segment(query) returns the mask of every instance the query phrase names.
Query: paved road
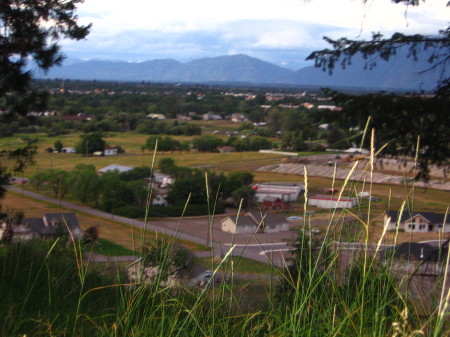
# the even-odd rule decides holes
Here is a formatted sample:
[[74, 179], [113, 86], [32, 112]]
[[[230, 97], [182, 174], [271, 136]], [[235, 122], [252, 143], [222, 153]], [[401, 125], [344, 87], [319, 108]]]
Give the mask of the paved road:
[[[232, 256], [240, 256], [260, 262], [274, 265], [278, 267], [283, 267], [289, 264], [290, 250], [290, 242], [294, 241], [298, 235], [295, 230], [285, 232], [273, 233], [242, 234], [236, 235], [225, 233], [220, 230], [220, 221], [224, 216], [217, 216], [211, 220], [206, 216], [197, 217], [169, 218], [148, 221], [146, 222], [120, 216], [65, 201], [61, 201], [33, 192], [14, 187], [9, 187], [10, 190], [38, 200], [59, 205], [63, 207], [102, 218], [111, 219], [120, 223], [161, 233], [201, 245], [211, 246], [211, 236], [214, 257], [223, 257], [228, 254]], [[341, 243], [340, 248], [346, 251], [345, 255], [354, 255], [354, 252], [373, 248], [354, 243]], [[197, 253], [201, 257], [211, 257], [211, 251]], [[343, 258], [344, 262], [351, 258]], [[207, 224], [211, 222], [211, 227]]]
[[[205, 240], [202, 240], [197, 237], [176, 231], [160, 226], [146, 222], [120, 216], [98, 210], [66, 201], [62, 201], [43, 195], [12, 186], [7, 189], [41, 201], [42, 201], [59, 205], [63, 207], [99, 217], [111, 220], [135, 227], [140, 228], [144, 228], [157, 232], [162, 233], [199, 244], [205, 245]], [[179, 222], [176, 218], [174, 221]]]
[[[186, 217], [182, 219], [182, 227], [180, 218], [168, 218], [160, 220], [154, 220], [146, 222], [115, 215], [95, 209], [66, 201], [60, 201], [54, 198], [43, 195], [16, 187], [12, 186], [8, 190], [45, 202], [59, 205], [66, 208], [94, 216], [111, 220], [131, 226], [141, 228], [168, 235], [184, 240], [198, 244], [210, 246], [212, 241], [208, 239], [208, 217]], [[285, 266], [285, 255], [281, 252], [275, 251], [280, 245], [287, 246], [286, 242], [275, 242], [288, 239], [296, 232], [288, 233], [276, 233], [270, 237], [271, 242], [267, 242], [268, 235], [259, 234], [255, 235], [245, 234], [237, 236], [221, 232], [219, 228], [220, 218], [213, 219], [214, 225], [211, 229], [211, 234], [213, 237], [212, 245], [214, 250], [214, 256], [222, 257], [229, 253], [231, 256], [242, 256], [263, 263], [272, 263], [277, 266]], [[261, 254], [262, 250], [267, 250], [272, 251], [268, 254]], [[211, 256], [211, 252], [205, 252], [209, 256]], [[195, 233], [196, 235], [188, 234]]]

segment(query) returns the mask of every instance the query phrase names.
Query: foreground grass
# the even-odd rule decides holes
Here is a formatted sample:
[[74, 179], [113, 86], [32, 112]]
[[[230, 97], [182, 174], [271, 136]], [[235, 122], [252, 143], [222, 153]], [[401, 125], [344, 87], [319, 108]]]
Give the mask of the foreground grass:
[[[361, 259], [339, 277], [336, 260], [336, 253], [319, 247], [319, 254], [308, 245], [309, 238], [304, 237], [304, 245], [292, 267], [274, 275], [280, 278], [278, 285], [242, 281], [236, 282], [232, 273], [228, 283], [204, 288], [187, 288], [185, 284], [167, 286], [163, 284], [165, 269], [170, 267], [166, 257], [170, 254], [171, 242], [167, 240], [159, 260], [160, 272], [153, 283], [128, 283], [125, 270], [120, 267], [106, 269], [81, 263], [78, 244], [71, 248], [63, 242], [46, 242], [34, 241], [16, 244], [7, 248], [5, 254], [0, 254], [0, 295], [2, 302], [0, 309], [0, 336], [196, 336], [388, 336], [422, 336], [426, 328], [428, 336], [444, 336], [448, 326], [443, 315], [433, 311], [423, 315], [399, 287], [387, 269], [370, 257], [362, 255]], [[219, 264], [232, 265], [232, 259], [226, 256]], [[343, 276], [347, 281], [339, 280]]]

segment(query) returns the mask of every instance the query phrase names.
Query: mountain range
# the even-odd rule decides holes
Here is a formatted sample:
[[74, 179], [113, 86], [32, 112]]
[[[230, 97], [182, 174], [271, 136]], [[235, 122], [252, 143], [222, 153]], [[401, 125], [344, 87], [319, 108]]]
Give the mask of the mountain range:
[[244, 55], [221, 56], [212, 58], [203, 58], [184, 63], [169, 59], [162, 59], [136, 63], [97, 60], [68, 62], [61, 66], [52, 68], [46, 74], [34, 70], [34, 78], [58, 78], [84, 80], [168, 82], [173, 83], [183, 82], [190, 83], [242, 83], [255, 85], [306, 86], [315, 86], [337, 88], [342, 87], [394, 91], [392, 90], [427, 91], [434, 89], [441, 74], [438, 70], [422, 72], [431, 66], [424, 61], [415, 62], [404, 55], [400, 54], [386, 62], [381, 59], [373, 69], [367, 70], [366, 60], [361, 57], [354, 57], [352, 64], [343, 69], [337, 65], [331, 75], [313, 66], [305, 67], [296, 71], [284, 68], [268, 62]]

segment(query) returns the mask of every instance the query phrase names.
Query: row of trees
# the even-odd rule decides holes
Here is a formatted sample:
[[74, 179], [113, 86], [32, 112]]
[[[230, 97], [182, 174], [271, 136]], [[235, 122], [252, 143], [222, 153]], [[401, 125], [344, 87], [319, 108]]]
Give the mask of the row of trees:
[[249, 172], [232, 172], [226, 176], [222, 173], [218, 173], [177, 166], [172, 158], [165, 158], [160, 161], [159, 166], [162, 172], [170, 175], [175, 178], [175, 182], [170, 188], [168, 196], [168, 200], [171, 204], [182, 206], [188, 199], [191, 204], [197, 205], [204, 204], [208, 202], [212, 205], [225, 202], [234, 204], [238, 204], [242, 198], [244, 205], [251, 203], [254, 191], [251, 187], [254, 175]]
[[[61, 200], [68, 197], [108, 212], [119, 214], [128, 215], [133, 208], [141, 210], [132, 214], [144, 214], [151, 196], [149, 183], [152, 176], [152, 170], [148, 167], [138, 167], [126, 172], [109, 171], [99, 175], [93, 165], [80, 164], [70, 171], [55, 169], [44, 170], [34, 174], [29, 181], [37, 191], [50, 191], [56, 199]], [[186, 201], [193, 205], [205, 205], [209, 203], [223, 203], [228, 198], [232, 197], [236, 200], [243, 198], [246, 204], [254, 193], [250, 186], [253, 181], [253, 174], [246, 172], [234, 172], [227, 175], [184, 167], [176, 166], [173, 160], [169, 158], [165, 158], [160, 161], [161, 172], [169, 174], [175, 178], [175, 183], [170, 187], [167, 199], [171, 205], [183, 208]]]
[[54, 197], [60, 200], [69, 197], [86, 204], [90, 204], [105, 211], [112, 212], [117, 208], [131, 204], [139, 206], [144, 206], [147, 200], [148, 190], [143, 179], [151, 176], [151, 172], [150, 168], [144, 167], [138, 167], [129, 172], [122, 173], [114, 172], [109, 172], [99, 175], [93, 165], [79, 164], [71, 171], [56, 169], [42, 170], [31, 177], [30, 182], [37, 190], [46, 190], [52, 192]]
[[[197, 137], [192, 140], [192, 147], [201, 152], [219, 152], [218, 148], [224, 146], [233, 146], [237, 152], [250, 151], [258, 151], [262, 149], [270, 149], [274, 147], [274, 145], [267, 137], [255, 136], [244, 138], [230, 137], [227, 141], [209, 134], [207, 134]], [[186, 141], [181, 142], [172, 138], [169, 136], [161, 137], [163, 136], [151, 136], [147, 138], [146, 143], [142, 146], [142, 150], [154, 151], [157, 143], [157, 147], [158, 151], [190, 151], [190, 143]]]

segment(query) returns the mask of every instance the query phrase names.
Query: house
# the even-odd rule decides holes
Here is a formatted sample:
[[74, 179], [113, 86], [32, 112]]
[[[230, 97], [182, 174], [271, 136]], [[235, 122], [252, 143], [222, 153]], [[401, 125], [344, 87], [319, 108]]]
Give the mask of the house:
[[352, 208], [358, 205], [357, 198], [345, 197], [334, 196], [326, 195], [317, 195], [308, 198], [308, 205], [313, 206], [320, 208], [326, 208], [330, 209], [339, 208]]
[[231, 146], [225, 146], [221, 147], [218, 147], [217, 150], [221, 153], [230, 153], [235, 152], [235, 148]]
[[105, 146], [104, 152], [104, 156], [114, 156], [118, 154], [118, 149], [116, 147], [112, 147], [108, 146], [106, 148]]
[[296, 202], [299, 196], [304, 190], [304, 184], [296, 183], [269, 182], [268, 182], [266, 183], [262, 183], [256, 184], [252, 187], [255, 191], [255, 198], [256, 202], [262, 203], [268, 196], [277, 198], [285, 202]]
[[270, 213], [250, 212], [242, 216], [228, 216], [221, 221], [221, 231], [227, 232], [235, 234], [252, 233], [272, 233], [289, 230], [288, 221], [282, 214]]
[[175, 182], [175, 179], [173, 178], [169, 175], [157, 172], [156, 172], [154, 173], [153, 174], [153, 183], [159, 188], [163, 188], [167, 187]]
[[120, 173], [132, 170], [134, 168], [125, 166], [114, 164], [112, 164], [108, 166], [100, 169], [98, 171], [99, 174], [103, 174], [103, 173], [116, 170]]
[[148, 118], [159, 120], [164, 120], [166, 119], [165, 115], [162, 114], [152, 113], [145, 116]]
[[61, 153], [76, 153], [76, 150], [74, 148], [70, 147], [65, 147], [61, 149]]
[[180, 114], [176, 114], [176, 119], [179, 120], [184, 121], [188, 121], [192, 120], [192, 118], [188, 116]]
[[233, 113], [230, 117], [231, 122], [235, 123], [239, 123], [248, 122], [249, 120], [244, 114], [240, 113]]
[[430, 232], [439, 232], [450, 233], [450, 217], [444, 213], [424, 212], [412, 212], [405, 211], [401, 214], [401, 218], [399, 218], [399, 212], [395, 211], [386, 211], [383, 216], [384, 224], [388, 223], [388, 230], [395, 230], [398, 224], [398, 228], [403, 230], [406, 232], [425, 233]]
[[[417, 308], [424, 314], [428, 314], [436, 310], [436, 306], [443, 302], [440, 294], [447, 294], [450, 290], [450, 282], [445, 282], [450, 276], [450, 269], [448, 269], [449, 239], [424, 243], [406, 242], [384, 250], [381, 254], [381, 258], [382, 264], [388, 267], [395, 279], [399, 280], [400, 289], [403, 293], [407, 293], [410, 300], [416, 300], [418, 305]], [[450, 313], [448, 307], [446, 313]]]
[[[19, 226], [13, 226], [14, 238], [15, 241], [26, 241], [34, 238], [41, 239], [52, 239], [60, 232], [68, 234], [70, 232], [75, 239], [79, 239], [83, 236], [83, 232], [80, 227], [76, 213], [68, 212], [70, 213], [47, 213], [41, 218], [24, 218]], [[0, 238], [6, 228], [6, 224], [3, 224], [0, 229]]]
[[227, 232], [235, 234], [252, 233], [256, 233], [258, 230], [258, 224], [254, 222], [252, 218], [245, 216], [229, 216], [225, 218], [221, 221], [221, 229], [223, 232]]
[[219, 115], [210, 113], [206, 113], [202, 115], [202, 119], [205, 120], [220, 120], [223, 118]]

